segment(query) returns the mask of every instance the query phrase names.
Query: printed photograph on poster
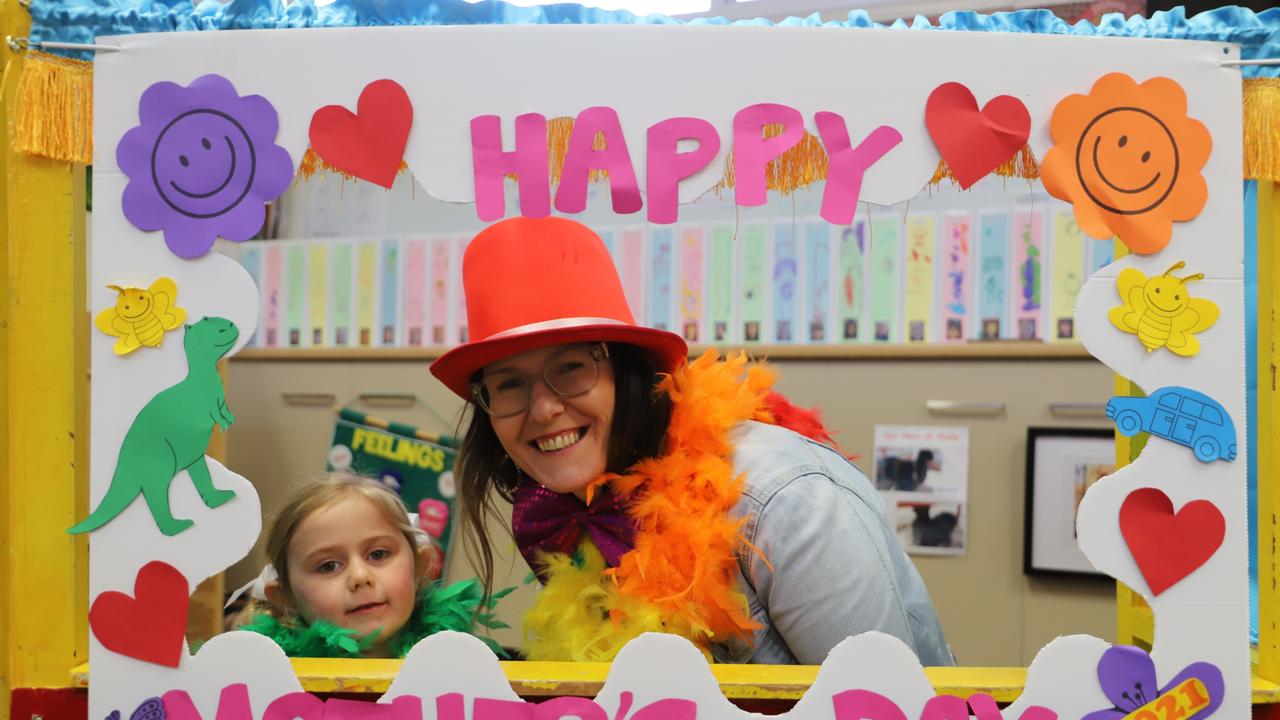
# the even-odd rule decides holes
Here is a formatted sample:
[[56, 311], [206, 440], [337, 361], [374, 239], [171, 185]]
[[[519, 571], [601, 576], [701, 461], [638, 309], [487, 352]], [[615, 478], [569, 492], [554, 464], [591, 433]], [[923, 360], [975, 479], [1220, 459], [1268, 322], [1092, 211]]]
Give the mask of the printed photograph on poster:
[[1026, 509], [1024, 515], [1024, 574], [1063, 574], [1108, 577], [1096, 571], [1080, 549], [1077, 542], [1076, 519], [1080, 503], [1091, 485], [1115, 470], [1115, 434], [1111, 429], [1030, 427], [1028, 431], [1026, 465]]
[[957, 503], [943, 503], [907, 500], [900, 500], [886, 509], [891, 510], [895, 531], [900, 543], [910, 554], [962, 554], [964, 550], [964, 505]]
[[873, 482], [883, 498], [901, 543], [908, 552], [927, 554], [961, 554], [964, 550], [964, 518], [967, 500], [969, 449], [968, 427], [877, 426], [875, 430], [873, 460]]

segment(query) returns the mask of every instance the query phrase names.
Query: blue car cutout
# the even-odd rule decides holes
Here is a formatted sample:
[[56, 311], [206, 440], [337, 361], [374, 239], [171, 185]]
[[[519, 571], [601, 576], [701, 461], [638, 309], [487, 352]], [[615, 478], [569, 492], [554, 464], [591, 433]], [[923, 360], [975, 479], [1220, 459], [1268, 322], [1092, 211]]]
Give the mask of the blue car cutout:
[[1159, 389], [1147, 397], [1114, 397], [1106, 406], [1106, 416], [1114, 421], [1119, 432], [1126, 436], [1133, 436], [1143, 431], [1190, 448], [1198, 460], [1207, 463], [1218, 460], [1231, 461], [1237, 457], [1237, 445], [1236, 434], [1232, 420], [1220, 404], [1202, 393], [1182, 387], [1172, 386]]

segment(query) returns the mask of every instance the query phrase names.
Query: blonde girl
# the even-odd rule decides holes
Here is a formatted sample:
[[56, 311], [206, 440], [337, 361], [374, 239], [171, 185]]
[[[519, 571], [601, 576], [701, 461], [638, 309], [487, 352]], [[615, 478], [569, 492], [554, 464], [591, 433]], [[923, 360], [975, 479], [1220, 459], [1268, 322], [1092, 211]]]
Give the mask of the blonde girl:
[[[399, 497], [377, 481], [349, 475], [332, 475], [297, 488], [278, 511], [267, 536], [266, 551], [274, 573], [265, 571], [264, 599], [251, 610], [251, 619], [242, 629], [269, 636], [291, 657], [402, 657], [419, 639], [443, 630], [472, 632], [476, 624], [489, 628], [505, 627], [490, 612], [499, 594], [484, 602], [482, 588], [474, 579], [445, 587], [428, 579], [439, 569], [438, 550], [414, 527]], [[502, 651], [492, 640], [484, 638], [497, 651]]]

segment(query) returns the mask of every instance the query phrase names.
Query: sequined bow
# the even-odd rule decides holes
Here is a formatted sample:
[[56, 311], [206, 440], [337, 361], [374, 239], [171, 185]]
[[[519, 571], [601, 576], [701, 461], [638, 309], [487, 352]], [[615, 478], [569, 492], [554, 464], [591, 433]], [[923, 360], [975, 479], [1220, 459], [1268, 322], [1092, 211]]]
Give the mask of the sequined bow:
[[543, 553], [562, 553], [571, 555], [576, 552], [585, 531], [610, 567], [616, 567], [622, 556], [633, 547], [635, 528], [626, 513], [625, 503], [606, 485], [596, 491], [588, 505], [571, 493], [555, 493], [523, 475], [515, 491], [512, 518], [513, 535], [519, 550], [531, 567], [541, 576], [543, 571], [537, 556]]

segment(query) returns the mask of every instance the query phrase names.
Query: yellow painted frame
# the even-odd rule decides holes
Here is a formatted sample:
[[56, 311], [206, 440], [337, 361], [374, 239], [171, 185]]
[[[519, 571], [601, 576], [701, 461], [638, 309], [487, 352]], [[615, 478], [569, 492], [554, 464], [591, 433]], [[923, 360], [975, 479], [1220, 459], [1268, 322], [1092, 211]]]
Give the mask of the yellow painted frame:
[[[87, 542], [65, 534], [87, 501], [88, 402], [88, 317], [85, 307], [85, 168], [18, 153], [13, 150], [13, 114], [24, 55], [0, 47], [0, 117], [3, 121], [4, 146], [0, 153], [0, 330], [0, 516], [0, 691], [0, 720], [8, 717], [11, 691], [16, 688], [67, 687], [69, 669], [87, 658]], [[1, 35], [25, 36], [30, 18], [17, 0], [3, 0], [0, 10]]]
[[1277, 462], [1276, 434], [1280, 429], [1280, 404], [1277, 400], [1277, 367], [1280, 363], [1280, 342], [1277, 338], [1276, 312], [1280, 305], [1276, 276], [1280, 271], [1280, 253], [1275, 249], [1280, 240], [1280, 183], [1259, 179], [1257, 196], [1258, 218], [1258, 290], [1259, 294], [1257, 364], [1258, 389], [1257, 402], [1258, 547], [1259, 601], [1259, 641], [1255, 674], [1280, 684], [1280, 590], [1277, 586], [1280, 570], [1275, 549], [1280, 537], [1280, 466]]

